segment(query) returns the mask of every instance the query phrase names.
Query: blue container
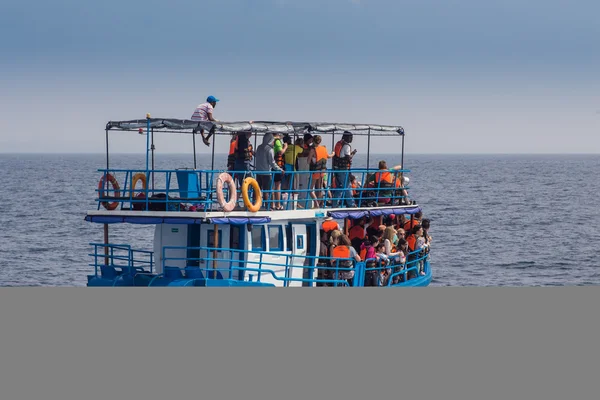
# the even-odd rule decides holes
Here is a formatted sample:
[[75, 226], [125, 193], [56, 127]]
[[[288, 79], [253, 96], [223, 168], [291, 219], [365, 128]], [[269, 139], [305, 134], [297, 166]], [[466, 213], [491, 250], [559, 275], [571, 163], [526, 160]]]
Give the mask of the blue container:
[[176, 173], [178, 184], [179, 193], [181, 198], [200, 198], [200, 187], [199, 174], [195, 170], [191, 169], [177, 169]]

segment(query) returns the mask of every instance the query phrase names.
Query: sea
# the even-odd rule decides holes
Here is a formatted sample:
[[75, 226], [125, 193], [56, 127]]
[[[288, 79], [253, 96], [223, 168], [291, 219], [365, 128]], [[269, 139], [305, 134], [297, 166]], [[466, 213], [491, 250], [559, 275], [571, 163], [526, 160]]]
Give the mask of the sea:
[[[410, 196], [423, 208], [424, 216], [431, 220], [431, 263], [433, 274], [432, 286], [563, 286], [600, 284], [600, 265], [598, 254], [600, 243], [600, 155], [405, 155], [404, 166], [408, 171]], [[86, 286], [87, 274], [93, 273], [90, 242], [103, 242], [103, 225], [84, 221], [86, 210], [96, 210], [95, 190], [106, 162], [105, 154], [0, 154], [0, 168], [4, 173], [0, 187], [0, 286]], [[129, 243], [137, 249], [152, 249], [153, 227], [128, 224], [110, 225], [110, 238], [112, 243]], [[156, 155], [155, 169], [193, 168], [192, 154]], [[111, 154], [110, 165], [115, 168], [145, 168], [145, 155]], [[400, 163], [400, 155], [370, 155], [369, 165], [376, 166], [379, 160], [386, 160], [389, 166]], [[211, 159], [205, 155], [197, 158], [197, 169], [210, 169]], [[224, 168], [225, 155], [215, 155], [215, 168]], [[354, 166], [366, 166], [366, 157], [357, 155]]]

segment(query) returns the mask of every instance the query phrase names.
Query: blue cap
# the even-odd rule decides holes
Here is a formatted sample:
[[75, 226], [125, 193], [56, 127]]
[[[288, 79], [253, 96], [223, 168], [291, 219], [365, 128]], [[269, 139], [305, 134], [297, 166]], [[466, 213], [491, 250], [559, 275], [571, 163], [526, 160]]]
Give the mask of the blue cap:
[[211, 96], [208, 97], [206, 101], [209, 102], [217, 102], [220, 100], [218, 99], [211, 95]]

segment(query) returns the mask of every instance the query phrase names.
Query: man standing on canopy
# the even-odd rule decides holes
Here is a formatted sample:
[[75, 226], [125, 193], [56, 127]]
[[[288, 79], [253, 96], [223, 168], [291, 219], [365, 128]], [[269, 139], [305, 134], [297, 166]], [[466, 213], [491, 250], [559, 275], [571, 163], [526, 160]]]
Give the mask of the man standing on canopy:
[[[213, 110], [219, 100], [212, 95], [207, 98], [205, 103], [198, 105], [193, 114], [190, 120], [199, 121], [206, 121], [219, 122], [213, 116]], [[211, 131], [206, 138], [204, 135], [204, 130], [201, 128], [200, 132], [203, 141], [206, 146], [210, 146], [209, 140], [212, 135]]]

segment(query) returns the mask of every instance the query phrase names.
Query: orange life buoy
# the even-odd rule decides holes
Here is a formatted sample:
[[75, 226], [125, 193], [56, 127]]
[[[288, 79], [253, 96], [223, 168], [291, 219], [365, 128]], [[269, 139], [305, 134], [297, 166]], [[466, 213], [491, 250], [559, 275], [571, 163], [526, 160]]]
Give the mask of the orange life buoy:
[[[223, 171], [218, 177], [216, 186], [217, 196], [217, 201], [224, 211], [229, 212], [233, 210], [235, 206], [237, 201], [237, 197], [236, 188], [234, 181], [231, 175]], [[228, 184], [230, 198], [229, 202], [225, 202], [223, 187], [224, 183]]]
[[131, 183], [131, 194], [134, 195], [135, 185], [136, 187], [137, 182], [141, 180], [142, 182], [142, 189], [145, 191], [147, 187], [147, 182], [145, 173], [140, 172], [133, 175]]
[[[256, 212], [261, 209], [262, 203], [262, 196], [260, 188], [257, 181], [254, 178], [248, 177], [244, 179], [241, 190], [244, 203], [247, 208], [250, 212]], [[250, 185], [254, 190], [254, 196], [256, 201], [254, 204], [250, 201], [248, 190]]]
[[[104, 193], [103, 189], [105, 182], [106, 177], [111, 184], [115, 193], [115, 197], [121, 197], [119, 192], [120, 188], [118, 183], [115, 177], [111, 174], [107, 174], [102, 176], [100, 180], [98, 185], [99, 197], [100, 198], [104, 197]], [[111, 203], [105, 202], [100, 203], [108, 210], [113, 210], [117, 208], [119, 204], [118, 200]]]

